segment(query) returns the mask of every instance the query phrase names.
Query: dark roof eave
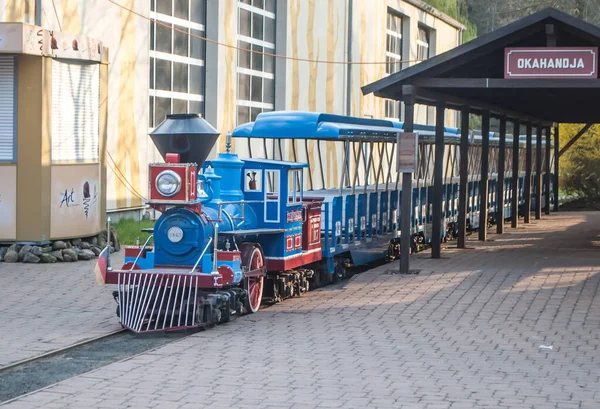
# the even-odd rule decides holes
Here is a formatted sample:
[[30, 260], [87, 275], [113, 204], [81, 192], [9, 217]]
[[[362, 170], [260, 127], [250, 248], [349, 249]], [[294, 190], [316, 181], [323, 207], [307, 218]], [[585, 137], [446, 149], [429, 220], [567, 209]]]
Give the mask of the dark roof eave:
[[493, 42], [498, 41], [513, 34], [548, 18], [553, 18], [567, 25], [574, 26], [580, 30], [600, 40], [600, 28], [577, 18], [552, 8], [546, 8], [537, 13], [531, 15], [475, 39], [469, 42], [398, 72], [366, 85], [360, 88], [364, 96], [381, 90], [392, 85], [408, 85], [408, 80], [426, 71], [463, 56], [479, 49]]

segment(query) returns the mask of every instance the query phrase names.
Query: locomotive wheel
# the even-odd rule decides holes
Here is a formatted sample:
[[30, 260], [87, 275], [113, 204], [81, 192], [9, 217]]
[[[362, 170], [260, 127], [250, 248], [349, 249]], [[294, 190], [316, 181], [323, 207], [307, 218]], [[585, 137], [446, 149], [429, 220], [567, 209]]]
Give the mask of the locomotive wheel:
[[[264, 277], [247, 277], [247, 283], [248, 295], [245, 306], [248, 313], [254, 313], [258, 311], [261, 304], [264, 285]], [[264, 256], [260, 247], [256, 245], [248, 244], [241, 246], [242, 254], [242, 261], [245, 266], [248, 266], [249, 270], [255, 270], [264, 266]]]

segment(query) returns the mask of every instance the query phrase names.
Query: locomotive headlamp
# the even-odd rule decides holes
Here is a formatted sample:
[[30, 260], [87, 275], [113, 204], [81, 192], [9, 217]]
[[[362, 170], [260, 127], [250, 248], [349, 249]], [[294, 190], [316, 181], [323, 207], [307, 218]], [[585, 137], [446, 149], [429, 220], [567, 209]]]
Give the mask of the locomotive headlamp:
[[180, 191], [182, 184], [181, 177], [175, 172], [171, 170], [164, 170], [157, 176], [156, 181], [156, 188], [160, 194], [166, 197], [170, 197], [176, 195]]

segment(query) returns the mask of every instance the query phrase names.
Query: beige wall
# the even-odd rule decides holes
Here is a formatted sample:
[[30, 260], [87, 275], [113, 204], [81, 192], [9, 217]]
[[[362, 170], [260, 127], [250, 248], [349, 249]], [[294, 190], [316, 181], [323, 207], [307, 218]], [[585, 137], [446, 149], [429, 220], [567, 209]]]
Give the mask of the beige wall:
[[[108, 87], [103, 93], [107, 107], [107, 154], [105, 160], [107, 172], [107, 209], [125, 209], [143, 204], [139, 196], [147, 197], [147, 163], [160, 159], [148, 135], [149, 87], [149, 22], [147, 18], [137, 16], [105, 0], [54, 0], [56, 15], [51, 0], [42, 0], [42, 27], [59, 30], [59, 20], [63, 31], [85, 35], [100, 40], [110, 51], [108, 70]], [[348, 42], [347, 0], [288, 0], [286, 16], [276, 16], [286, 24], [286, 54], [290, 57], [315, 60], [346, 61]], [[421, 22], [434, 30], [435, 49], [438, 54], [458, 45], [459, 37], [457, 29], [403, 0], [354, 0], [352, 28], [352, 60], [357, 61], [385, 61], [386, 15], [388, 6], [404, 15], [410, 26], [409, 59], [416, 58], [417, 23]], [[329, 112], [343, 115], [347, 114], [347, 64], [321, 64], [290, 59], [285, 62], [285, 109]], [[216, 81], [218, 89], [216, 102], [207, 100], [206, 104], [217, 104], [217, 121], [212, 125], [224, 134], [236, 127], [237, 63], [237, 50], [220, 46], [218, 50], [218, 77], [207, 81]], [[351, 76], [350, 115], [380, 118], [384, 116], [384, 101], [371, 95], [363, 96], [360, 87], [385, 76], [385, 65], [352, 65]], [[237, 0], [218, 0], [219, 42], [231, 45], [237, 45]], [[34, 22], [35, 0], [0, 0], [0, 20]], [[339, 169], [334, 165], [341, 153], [329, 145], [324, 153], [328, 184], [339, 180]], [[119, 0], [120, 4], [146, 17], [150, 14], [150, 0]], [[425, 107], [417, 107], [416, 122], [425, 123]], [[247, 155], [246, 144], [235, 147], [242, 157]], [[446, 125], [455, 126], [455, 116], [447, 115]], [[284, 147], [284, 159], [291, 159], [291, 149]], [[224, 149], [224, 136], [217, 145], [218, 150]], [[310, 154], [315, 158], [315, 146], [310, 145]]]

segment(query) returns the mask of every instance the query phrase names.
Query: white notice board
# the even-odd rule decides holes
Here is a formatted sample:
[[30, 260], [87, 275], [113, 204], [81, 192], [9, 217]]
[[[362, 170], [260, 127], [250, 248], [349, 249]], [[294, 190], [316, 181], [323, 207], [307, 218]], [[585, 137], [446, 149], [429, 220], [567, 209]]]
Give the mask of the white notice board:
[[418, 141], [416, 133], [404, 132], [399, 132], [397, 138], [396, 167], [398, 173], [415, 173], [417, 168], [417, 159]]

